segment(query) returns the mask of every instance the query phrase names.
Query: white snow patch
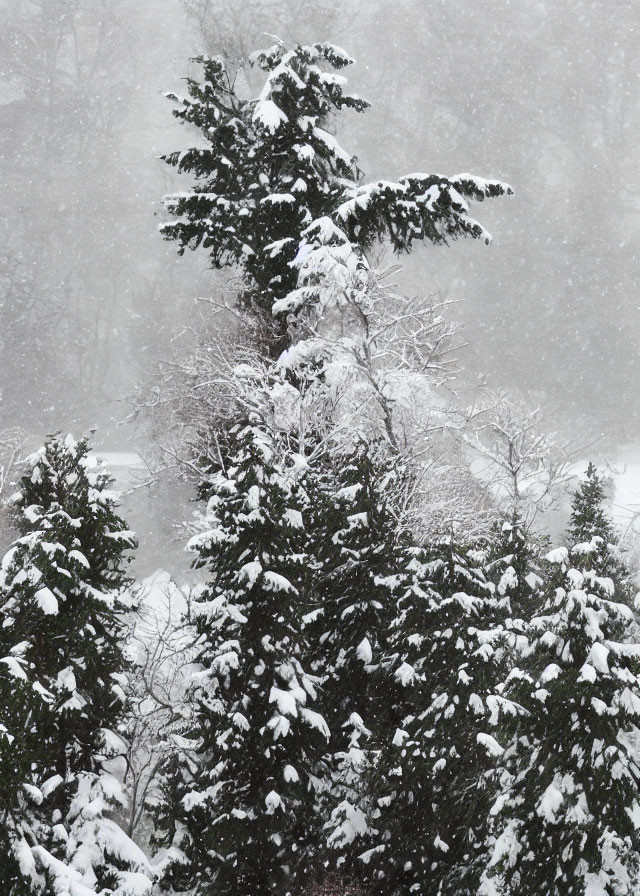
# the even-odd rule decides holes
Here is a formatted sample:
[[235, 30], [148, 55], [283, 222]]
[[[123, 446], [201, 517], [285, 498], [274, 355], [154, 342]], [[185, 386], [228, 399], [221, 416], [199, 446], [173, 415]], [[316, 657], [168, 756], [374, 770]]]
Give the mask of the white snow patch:
[[569, 561], [569, 553], [566, 547], [559, 547], [547, 553], [546, 560], [551, 563], [563, 564], [568, 565]]
[[536, 811], [539, 816], [551, 823], [555, 823], [557, 814], [564, 800], [564, 795], [558, 787], [556, 779], [554, 782], [547, 787], [536, 807]]
[[265, 802], [267, 809], [267, 814], [271, 815], [278, 809], [284, 810], [284, 804], [279, 794], [272, 790], [265, 798]]
[[262, 567], [259, 561], [252, 561], [245, 564], [239, 570], [238, 575], [241, 581], [247, 581], [249, 587], [252, 587], [262, 573]]
[[477, 742], [486, 748], [489, 755], [498, 757], [503, 753], [503, 749], [494, 737], [488, 734], [481, 732], [477, 734]]
[[52, 592], [48, 587], [44, 586], [37, 591], [35, 595], [36, 603], [45, 615], [54, 615], [58, 613], [58, 601]]
[[356, 655], [357, 653], [357, 658], [366, 664], [370, 664], [373, 656], [372, 648], [368, 638], [365, 637], [360, 643], [357, 648]]
[[265, 590], [271, 591], [288, 592], [297, 593], [297, 590], [287, 578], [279, 574], [272, 571], [266, 571], [264, 574], [264, 584]]
[[282, 123], [288, 121], [288, 116], [271, 100], [265, 99], [260, 101], [255, 110], [253, 116], [253, 120], [261, 124], [267, 130], [274, 133]]

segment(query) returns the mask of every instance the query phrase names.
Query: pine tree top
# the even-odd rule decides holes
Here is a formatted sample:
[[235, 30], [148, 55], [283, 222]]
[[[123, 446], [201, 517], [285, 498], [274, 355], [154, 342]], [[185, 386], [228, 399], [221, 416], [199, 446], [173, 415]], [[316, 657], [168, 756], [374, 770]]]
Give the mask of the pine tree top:
[[573, 498], [569, 532], [570, 540], [573, 545], [583, 542], [589, 542], [595, 537], [601, 538], [605, 543], [612, 543], [616, 540], [610, 518], [603, 509], [605, 494], [602, 475], [598, 471], [594, 464], [590, 462], [587, 468], [585, 478], [576, 491]]
[[24, 539], [23, 544], [57, 540], [69, 554], [71, 560], [87, 569], [87, 580], [96, 588], [120, 588], [129, 583], [125, 570], [128, 559], [122, 552], [135, 549], [137, 543], [134, 535], [116, 512], [117, 496], [110, 489], [112, 479], [104, 467], [89, 452], [88, 439], [75, 440], [72, 436], [59, 433], [48, 438], [43, 446], [24, 461], [25, 467], [14, 501], [18, 514], [18, 526]]
[[347, 249], [362, 259], [367, 248], [379, 239], [389, 239], [395, 251], [409, 251], [415, 239], [440, 244], [464, 235], [490, 242], [487, 231], [469, 215], [468, 200], [479, 201], [513, 192], [508, 185], [464, 173], [450, 179], [436, 174], [415, 173], [394, 181], [381, 180], [363, 185], [354, 154], [344, 150], [330, 131], [331, 117], [345, 109], [364, 112], [369, 103], [345, 91], [345, 77], [334, 72], [351, 64], [350, 56], [329, 42], [288, 49], [279, 44], [253, 55], [252, 61], [267, 75], [258, 97], [247, 99], [240, 97], [222, 61], [199, 56], [203, 80], [187, 79], [188, 96], [166, 95], [181, 104], [173, 113], [182, 122], [196, 126], [205, 144], [163, 157], [177, 171], [195, 176], [194, 188], [167, 196], [164, 203], [174, 219], [159, 226], [165, 238], [178, 240], [179, 252], [204, 247], [216, 267], [239, 265], [246, 283], [240, 304], [270, 319], [275, 306], [281, 316], [274, 337], [277, 354], [286, 346], [286, 307], [278, 305], [298, 286], [300, 261], [316, 251]]
[[605, 492], [602, 474], [597, 469], [593, 463], [589, 463], [585, 479], [574, 494], [568, 535], [569, 549], [565, 564], [577, 567], [583, 571], [589, 571], [597, 577], [608, 577], [614, 582], [618, 599], [629, 605], [632, 599], [630, 574], [618, 545], [618, 538], [610, 516], [604, 508]]
[[[57, 435], [48, 438], [43, 447], [27, 458], [16, 501], [22, 533], [4, 557], [0, 574], [0, 609], [6, 622], [0, 634], [0, 646], [23, 657], [35, 682], [58, 713], [67, 713], [87, 719], [101, 713], [104, 726], [117, 718], [125, 701], [122, 673], [127, 665], [121, 654], [125, 607], [130, 606], [123, 593], [128, 582], [125, 554], [136, 542], [115, 510], [115, 497], [107, 488], [111, 479], [89, 453], [87, 440], [76, 441], [70, 436]], [[97, 730], [83, 739], [81, 753], [100, 736]], [[90, 693], [98, 704], [92, 707]]]
[[3, 797], [4, 827], [0, 827], [0, 842], [14, 857], [26, 892], [39, 892], [44, 880], [57, 892], [94, 893], [97, 886], [105, 893], [107, 884], [144, 894], [150, 891], [152, 874], [147, 859], [107, 813], [127, 802], [120, 781], [104, 767], [106, 762], [123, 753], [123, 744], [117, 733], [126, 703], [125, 612], [131, 605], [122, 592], [127, 581], [124, 554], [136, 541], [115, 512], [115, 496], [108, 489], [110, 478], [88, 451], [87, 441], [57, 434], [27, 460], [15, 501], [22, 533], [4, 558], [0, 574], [0, 722], [18, 746], [0, 744], [0, 767], [7, 757], [15, 766]]
[[203, 80], [187, 79], [188, 97], [166, 94], [182, 106], [173, 113], [181, 122], [196, 125], [207, 145], [167, 155], [164, 160], [181, 172], [192, 173], [198, 182], [193, 191], [176, 193], [165, 198], [166, 206], [179, 220], [160, 225], [164, 237], [178, 240], [181, 252], [203, 245], [216, 268], [238, 263], [245, 275], [244, 305], [269, 312], [274, 301], [295, 288], [297, 273], [290, 265], [296, 255], [303, 230], [337, 203], [345, 183], [354, 184], [358, 176], [355, 158], [343, 150], [327, 128], [330, 117], [346, 107], [362, 113], [369, 104], [344, 92], [345, 79], [329, 70], [351, 64], [349, 57], [333, 45], [321, 43], [287, 50], [280, 44], [254, 54], [251, 61], [266, 73], [265, 83], [257, 98], [240, 99], [222, 61], [199, 56], [196, 61], [203, 67]]
[[615, 582], [591, 569], [571, 568], [569, 552], [565, 548], [552, 551], [549, 559], [562, 570], [561, 585], [548, 588], [546, 605], [529, 626], [530, 645], [521, 657], [525, 666], [512, 669], [503, 693], [519, 701], [531, 712], [526, 726], [518, 726], [504, 756], [508, 789], [498, 797], [492, 811], [501, 827], [481, 893], [486, 896], [508, 889], [525, 895], [543, 892], [561, 896], [575, 888], [581, 893], [595, 892], [614, 896], [636, 892], [630, 874], [637, 874], [640, 761], [637, 748], [640, 718], [638, 645], [618, 641], [619, 631], [633, 619], [631, 608], [617, 601]]

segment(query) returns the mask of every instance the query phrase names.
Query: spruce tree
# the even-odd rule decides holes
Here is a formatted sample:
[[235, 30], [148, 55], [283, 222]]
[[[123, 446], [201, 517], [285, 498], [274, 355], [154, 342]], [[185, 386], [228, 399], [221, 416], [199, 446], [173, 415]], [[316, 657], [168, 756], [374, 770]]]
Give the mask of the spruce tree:
[[201, 246], [209, 252], [213, 266], [240, 265], [246, 277], [243, 303], [270, 312], [274, 300], [287, 294], [296, 286], [296, 270], [291, 264], [297, 253], [301, 233], [311, 222], [336, 205], [343, 189], [342, 182], [355, 183], [355, 160], [345, 153], [325, 128], [332, 114], [346, 108], [364, 112], [369, 103], [343, 91], [343, 78], [321, 67], [341, 69], [352, 62], [344, 52], [327, 43], [287, 50], [278, 45], [252, 55], [252, 63], [266, 73], [266, 81], [258, 99], [240, 99], [222, 61], [201, 57], [196, 60], [203, 68], [203, 80], [187, 79], [189, 98], [166, 94], [182, 106], [173, 112], [180, 121], [194, 125], [206, 136], [207, 147], [169, 154], [164, 159], [179, 171], [194, 174], [198, 186], [191, 192], [165, 197], [166, 206], [180, 219], [161, 225], [162, 234], [179, 242], [181, 252]]
[[589, 541], [596, 536], [606, 541], [614, 541], [614, 534], [611, 522], [603, 507], [605, 495], [602, 478], [594, 464], [590, 462], [587, 467], [585, 478], [576, 491], [573, 498], [569, 529], [569, 539], [572, 544]]
[[146, 859], [108, 814], [126, 800], [119, 781], [106, 769], [108, 760], [123, 751], [117, 730], [123, 717], [127, 666], [123, 654], [127, 579], [125, 554], [136, 542], [116, 512], [108, 476], [89, 454], [87, 442], [59, 436], [50, 437], [40, 451], [28, 458], [16, 500], [21, 535], [5, 556], [0, 577], [0, 655], [10, 659], [0, 666], [0, 687], [7, 698], [0, 710], [0, 724], [8, 732], [0, 745], [2, 767], [16, 763], [3, 791], [2, 847], [2, 878], [11, 893], [62, 893], [74, 881], [81, 893], [123, 894], [135, 887], [140, 894], [151, 886]]
[[486, 566], [488, 575], [500, 595], [508, 595], [511, 614], [515, 619], [530, 620], [540, 608], [542, 586], [539, 538], [533, 538], [531, 534], [524, 529], [520, 517], [516, 514], [509, 520], [498, 524], [489, 548]]
[[357, 712], [370, 728], [378, 719], [382, 728], [387, 707], [379, 689], [378, 677], [388, 650], [389, 628], [395, 613], [396, 561], [404, 538], [399, 534], [391, 498], [392, 487], [402, 473], [400, 458], [385, 457], [386, 448], [359, 441], [352, 450], [338, 452], [331, 460], [331, 470], [314, 507], [314, 556], [318, 571], [313, 597], [316, 605], [309, 615], [308, 628], [316, 665], [323, 668], [327, 677], [323, 689], [323, 701], [328, 722], [336, 737], [353, 712]]
[[[204, 684], [194, 692], [198, 723], [192, 731], [197, 767], [167, 779], [168, 802], [161, 811], [171, 849], [167, 880], [176, 888], [195, 887], [198, 895], [232, 887], [261, 892], [304, 885], [318, 840], [318, 806], [327, 811], [326, 787], [345, 796], [326, 819], [329, 843], [339, 846], [339, 861], [352, 861], [354, 849], [340, 853], [350, 823], [367, 828], [363, 806], [349, 801], [359, 783], [356, 758], [376, 750], [376, 734], [396, 710], [386, 688], [398, 686], [393, 676], [380, 679], [398, 576], [392, 523], [377, 476], [365, 454], [348, 462], [334, 496], [313, 509], [291, 486], [283, 464], [274, 460], [262, 425], [255, 422], [220, 434], [224, 467], [212, 479], [211, 512], [221, 520], [210, 531], [218, 534], [194, 543], [212, 576], [199, 613]], [[355, 354], [369, 352], [366, 310], [375, 290], [366, 253], [376, 241], [388, 239], [395, 251], [409, 251], [416, 239], [441, 244], [463, 235], [490, 240], [484, 228], [469, 216], [468, 201], [510, 193], [508, 186], [467, 175], [452, 178], [418, 173], [393, 182], [362, 183], [354, 156], [344, 151], [329, 131], [334, 114], [347, 107], [362, 112], [368, 104], [344, 91], [344, 79], [332, 71], [352, 63], [347, 54], [332, 45], [319, 43], [290, 50], [278, 45], [253, 57], [267, 77], [257, 99], [240, 98], [219, 60], [201, 59], [203, 81], [190, 80], [176, 117], [200, 130], [206, 145], [165, 157], [171, 166], [196, 178], [194, 188], [165, 198], [174, 220], [160, 226], [164, 237], [177, 240], [180, 252], [203, 247], [216, 267], [236, 265], [244, 278], [239, 304], [271, 324], [266, 347], [292, 385], [304, 383], [308, 403], [331, 415], [330, 360], [337, 352], [330, 333], [336, 323]], [[275, 639], [285, 656], [307, 656], [324, 678], [332, 741], [328, 746], [305, 726], [303, 709], [298, 704], [292, 734], [273, 747], [267, 694], [276, 673], [263, 639]], [[283, 523], [283, 495], [312, 521], [313, 545], [305, 531]], [[246, 504], [263, 480], [266, 527], [248, 519]], [[293, 586], [274, 597], [269, 591], [263, 557]], [[299, 818], [295, 828], [290, 813], [265, 812], [265, 785], [271, 788]], [[304, 784], [288, 779], [269, 762], [282, 754]], [[315, 608], [327, 612], [300, 631], [301, 612]], [[313, 669], [301, 664], [295, 675], [311, 683]], [[396, 448], [390, 414], [385, 415], [389, 443]], [[283, 619], [290, 623], [289, 642], [280, 641]], [[317, 637], [318, 654], [309, 654], [309, 641]], [[249, 718], [249, 735], [237, 727]], [[283, 545], [277, 557], [268, 544]], [[247, 566], [257, 578], [239, 572]]]
[[378, 894], [399, 894], [409, 892], [470, 896], [476, 893], [484, 851], [496, 756], [502, 751], [495, 737], [500, 712], [518, 713], [519, 708], [499, 695], [507, 654], [517, 635], [510, 630], [508, 596], [497, 593], [485, 574], [485, 552], [460, 545], [452, 538], [424, 549], [415, 549], [408, 565], [409, 576], [404, 594], [399, 603], [392, 642], [396, 679], [403, 687], [401, 723], [389, 732], [377, 774], [378, 830], [377, 843], [362, 857], [368, 867], [369, 887]]
[[609, 576], [614, 580], [618, 599], [630, 603], [632, 598], [629, 580], [629, 572], [621, 556], [617, 538], [611, 519], [604, 509], [605, 491], [602, 476], [593, 463], [589, 463], [583, 480], [574, 494], [568, 534], [568, 542], [571, 546], [572, 564], [580, 568], [596, 570], [599, 576]]
[[257, 98], [241, 99], [222, 61], [201, 57], [197, 60], [203, 69], [203, 80], [187, 79], [188, 97], [167, 94], [181, 105], [174, 113], [180, 121], [197, 127], [207, 144], [167, 155], [164, 160], [178, 171], [191, 174], [197, 180], [193, 189], [167, 196], [164, 203], [175, 219], [161, 225], [163, 235], [178, 242], [180, 252], [201, 247], [209, 253], [213, 267], [238, 265], [245, 281], [240, 303], [268, 317], [277, 310], [281, 321], [269, 347], [276, 356], [287, 345], [285, 314], [293, 310], [289, 296], [297, 287], [299, 264], [319, 240], [326, 246], [344, 244], [367, 266], [364, 254], [374, 241], [388, 238], [396, 252], [409, 251], [415, 239], [439, 244], [463, 235], [490, 241], [486, 230], [468, 215], [467, 199], [478, 201], [512, 192], [506, 185], [465, 174], [450, 178], [437, 175], [417, 174], [390, 181], [362, 184], [355, 157], [341, 147], [330, 131], [332, 117], [346, 108], [364, 112], [369, 103], [344, 91], [344, 77], [334, 73], [354, 61], [342, 50], [327, 42], [287, 49], [279, 44], [253, 55], [252, 60], [265, 74], [265, 82]]
[[2, 822], [0, 826], [0, 878], [11, 894], [27, 893], [32, 889], [33, 879], [31, 875], [23, 875], [20, 868], [19, 855], [25, 852], [22, 820], [26, 810], [24, 784], [31, 786], [32, 774], [32, 752], [25, 726], [26, 721], [43, 711], [43, 689], [28, 676], [28, 665], [24, 657], [26, 644], [11, 644], [6, 632], [0, 632], [0, 734], [0, 809]]
[[598, 894], [605, 896], [629, 896], [637, 890], [640, 879], [640, 802], [637, 795], [640, 782], [640, 670], [638, 646], [621, 642], [620, 635], [633, 617], [624, 592], [619, 594], [606, 547], [613, 533], [602, 507], [603, 491], [593, 466], [574, 498], [570, 534], [579, 540], [571, 549], [557, 548], [547, 556], [552, 568], [547, 577], [545, 605], [529, 626], [530, 645], [521, 667], [513, 670], [507, 680], [507, 694], [527, 707], [530, 714], [523, 730], [515, 730], [503, 757], [503, 791], [494, 804], [495, 844], [480, 892], [484, 894], [515, 892], [524, 896], [554, 896]]
[[194, 728], [187, 733], [193, 746], [194, 768], [166, 778], [173, 793], [168, 810], [160, 807], [166, 826], [166, 843], [173, 848], [166, 869], [167, 885], [203, 896], [229, 893], [251, 896], [302, 891], [309, 878], [320, 827], [316, 806], [318, 792], [325, 784], [325, 757], [329, 732], [323, 716], [314, 708], [318, 678], [302, 666], [306, 655], [301, 622], [313, 571], [305, 522], [309, 506], [293, 464], [279, 457], [274, 441], [255, 414], [250, 419], [230, 430], [224, 452], [224, 466], [209, 477], [208, 529], [191, 540], [197, 567], [207, 569], [210, 579], [194, 605], [195, 622], [199, 635], [199, 671], [193, 683]]
[[325, 821], [326, 851], [324, 857], [329, 872], [338, 868], [345, 879], [357, 879], [362, 869], [356, 859], [370, 839], [368, 782], [380, 745], [396, 720], [397, 701], [393, 699], [394, 682], [387, 670], [390, 624], [395, 616], [405, 535], [399, 533], [393, 507], [393, 490], [405, 474], [400, 458], [389, 456], [388, 447], [358, 441], [354, 447], [336, 452], [324, 473], [317, 477], [313, 517], [314, 559], [318, 569], [313, 596], [315, 604], [306, 619], [313, 667], [323, 677], [322, 706], [331, 731], [328, 759], [332, 777], [331, 789], [323, 796], [322, 804]]

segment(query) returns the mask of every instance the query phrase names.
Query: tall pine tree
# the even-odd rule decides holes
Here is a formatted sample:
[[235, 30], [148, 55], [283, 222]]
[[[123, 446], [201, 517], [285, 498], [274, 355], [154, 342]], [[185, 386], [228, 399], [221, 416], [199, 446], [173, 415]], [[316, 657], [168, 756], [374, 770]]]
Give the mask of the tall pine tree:
[[414, 552], [408, 563], [405, 590], [399, 603], [392, 641], [395, 678], [402, 687], [400, 724], [388, 733], [377, 775], [377, 843], [362, 857], [368, 868], [369, 887], [381, 895], [411, 892], [469, 896], [476, 893], [485, 846], [487, 817], [491, 801], [495, 758], [502, 750], [495, 736], [500, 712], [519, 713], [519, 707], [501, 697], [500, 688], [508, 653], [518, 635], [509, 628], [509, 598], [495, 589], [484, 572], [485, 553], [460, 544], [453, 538]]
[[126, 800], [120, 783], [107, 769], [108, 760], [123, 751], [118, 732], [125, 705], [126, 664], [123, 653], [127, 604], [124, 594], [127, 584], [125, 552], [136, 544], [116, 512], [107, 474], [89, 454], [87, 442], [55, 435], [35, 454], [28, 459], [16, 501], [21, 535], [4, 558], [0, 575], [0, 656], [8, 657], [0, 667], [0, 687], [6, 700], [0, 708], [0, 727], [7, 730], [0, 744], [2, 768], [15, 764], [3, 787], [3, 814], [0, 828], [2, 880], [11, 894], [69, 892], [63, 887], [76, 886], [79, 893], [123, 894], [132, 890], [142, 894], [151, 887], [147, 860], [109, 814]]
[[[221, 61], [200, 57], [204, 80], [187, 79], [188, 97], [167, 94], [181, 105], [174, 113], [180, 121], [196, 126], [207, 145], [166, 155], [165, 160], [180, 172], [189, 173], [197, 180], [193, 189], [166, 196], [165, 205], [176, 218], [160, 226], [164, 237], [178, 241], [180, 251], [201, 247], [209, 253], [213, 266], [238, 265], [246, 281], [240, 303], [270, 318], [274, 305], [280, 321], [269, 346], [276, 356], [287, 346], [285, 315], [293, 309], [288, 297], [298, 285], [298, 266], [320, 237], [324, 246], [344, 243], [367, 266], [364, 254], [374, 241], [388, 238], [396, 252], [409, 251], [415, 239], [439, 244], [463, 235], [490, 240], [486, 230], [469, 216], [467, 202], [512, 192], [506, 185], [465, 174], [451, 178], [417, 173], [398, 180], [362, 184], [355, 157], [341, 147], [329, 129], [332, 117], [346, 108], [363, 113], [369, 103], [344, 91], [345, 78], [335, 73], [354, 61], [342, 50], [327, 42], [287, 49], [279, 44], [253, 55], [252, 60], [265, 74], [265, 82], [257, 98], [241, 98]], [[292, 303], [299, 308], [301, 295]]]
[[192, 742], [193, 769], [175, 769], [166, 779], [170, 801], [158, 810], [165, 827], [165, 842], [172, 845], [171, 859], [166, 865], [167, 885], [203, 896], [229, 893], [251, 896], [302, 891], [309, 879], [320, 828], [317, 806], [318, 792], [326, 785], [325, 758], [329, 733], [324, 717], [314, 708], [318, 678], [302, 665], [308, 651], [303, 643], [302, 620], [314, 569], [309, 556], [309, 535], [304, 524], [309, 505], [292, 460], [279, 457], [273, 440], [256, 415], [230, 430], [224, 454], [224, 465], [209, 478], [208, 529], [190, 541], [197, 555], [196, 566], [207, 569], [210, 580], [193, 607], [199, 638], [199, 670], [193, 683], [195, 726], [187, 735]]
[[317, 478], [312, 524], [314, 535], [314, 559], [318, 570], [313, 595], [314, 605], [306, 620], [313, 667], [323, 677], [322, 704], [331, 732], [327, 763], [331, 770], [331, 787], [322, 800], [326, 842], [324, 858], [329, 873], [338, 869], [344, 878], [357, 880], [362, 867], [355, 859], [370, 841], [370, 797], [367, 784], [380, 746], [391, 726], [396, 724], [397, 701], [393, 699], [394, 683], [386, 668], [391, 623], [395, 615], [406, 535], [400, 532], [394, 512], [393, 491], [405, 473], [400, 458], [389, 455], [388, 447], [359, 441], [353, 448], [336, 452]]
[[[311, 865], [304, 857], [315, 849], [318, 821], [315, 796], [335, 782], [335, 758], [343, 759], [347, 776], [358, 771], [346, 768], [369, 736], [365, 714], [384, 728], [369, 704], [393, 711], [378, 677], [396, 584], [393, 527], [374, 471], [364, 456], [347, 463], [336, 493], [313, 519], [313, 551], [306, 532], [283, 523], [282, 506], [289, 487], [283, 464], [274, 462], [265, 432], [254, 421], [222, 439], [224, 467], [213, 479], [212, 514], [221, 519], [196, 546], [212, 576], [199, 616], [202, 641], [203, 685], [194, 691], [199, 723], [193, 733], [200, 770], [168, 778], [171, 808], [162, 809], [167, 837], [179, 848], [168, 865], [175, 887], [195, 886], [198, 895], [237, 886], [259, 892], [301, 886]], [[469, 216], [468, 202], [512, 192], [506, 185], [463, 174], [453, 178], [422, 174], [364, 185], [354, 159], [329, 132], [332, 116], [346, 107], [364, 112], [367, 103], [344, 92], [344, 79], [332, 71], [352, 63], [348, 56], [333, 45], [321, 43], [287, 49], [279, 44], [253, 57], [266, 76], [263, 88], [255, 100], [238, 96], [221, 62], [201, 58], [203, 81], [190, 80], [176, 117], [200, 130], [206, 145], [166, 157], [168, 164], [196, 178], [194, 188], [165, 198], [174, 219], [160, 227], [164, 237], [178, 241], [179, 251], [203, 247], [216, 267], [237, 265], [245, 281], [239, 304], [269, 322], [268, 349], [292, 384], [305, 383], [305, 396], [330, 413], [331, 396], [322, 404], [336, 325], [356, 354], [371, 352], [366, 336], [373, 281], [366, 253], [376, 241], [388, 239], [396, 252], [409, 251], [416, 239], [441, 244], [461, 236], [490, 240], [484, 228]], [[308, 638], [316, 635], [326, 661], [326, 702], [332, 725], [342, 728], [320, 752], [317, 733], [307, 730], [302, 704], [293, 702], [287, 736], [274, 748], [267, 695], [273, 684], [275, 658], [265, 655], [264, 638], [277, 640], [276, 656], [308, 655]], [[343, 841], [352, 807], [344, 799], [328, 825], [331, 842]], [[279, 750], [296, 772], [285, 788], [271, 762]], [[315, 605], [321, 613], [304, 633], [299, 629], [300, 612]], [[292, 587], [271, 588], [270, 572], [283, 576]], [[311, 682], [310, 669], [301, 664], [295, 679]], [[301, 494], [287, 497], [304, 517]], [[245, 509], [259, 495], [255, 520]], [[283, 619], [291, 625], [284, 643]], [[265, 853], [260, 863], [254, 858], [258, 847]], [[255, 768], [245, 773], [251, 754]], [[291, 828], [293, 806], [299, 820]], [[245, 788], [239, 793], [230, 775]]]
[[526, 706], [530, 714], [525, 728], [514, 731], [503, 758], [503, 791], [494, 804], [495, 846], [480, 889], [483, 894], [514, 892], [521, 894], [631, 896], [640, 884], [640, 802], [637, 795], [640, 782], [640, 648], [619, 639], [634, 615], [627, 602], [624, 580], [618, 593], [617, 567], [608, 550], [614, 533], [602, 507], [603, 492], [595, 469], [590, 465], [587, 478], [574, 497], [570, 535], [580, 540], [569, 549], [559, 547], [547, 556], [553, 568], [548, 575], [544, 607], [529, 625], [530, 646], [520, 667], [513, 670], [507, 680], [507, 694]]
[[605, 511], [603, 506], [606, 498], [603, 477], [593, 463], [589, 463], [583, 480], [574, 496], [568, 534], [568, 541], [571, 546], [572, 564], [580, 568], [585, 568], [597, 571], [598, 575], [611, 577], [615, 581], [617, 598], [631, 604], [632, 596], [628, 570], [623, 560], [611, 519]]

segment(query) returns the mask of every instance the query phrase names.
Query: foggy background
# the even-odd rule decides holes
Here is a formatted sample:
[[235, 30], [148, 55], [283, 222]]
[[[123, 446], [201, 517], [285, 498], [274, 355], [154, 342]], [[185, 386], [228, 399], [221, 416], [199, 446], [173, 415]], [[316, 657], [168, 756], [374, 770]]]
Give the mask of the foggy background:
[[[188, 59], [198, 53], [225, 53], [249, 88], [254, 80], [242, 57], [279, 37], [287, 42], [331, 40], [350, 52], [358, 63], [345, 71], [350, 89], [373, 103], [367, 115], [346, 113], [335, 129], [343, 147], [357, 156], [367, 179], [394, 179], [411, 172], [472, 173], [509, 182], [516, 195], [471, 209], [495, 238], [490, 248], [467, 241], [444, 248], [418, 246], [402, 261], [401, 283], [406, 290], [460, 299], [454, 314], [464, 325], [459, 386], [462, 397], [479, 383], [514, 392], [543, 407], [549, 427], [580, 446], [596, 442], [598, 452], [629, 457], [640, 442], [638, 249], [640, 240], [640, 4], [629, 0], [319, 0], [21, 0], [0, 0], [0, 432], [20, 430], [30, 446], [59, 428], [80, 435], [97, 426], [96, 442], [106, 451], [147, 451], [149, 433], [124, 421], [131, 411], [127, 400], [142, 383], [152, 383], [159, 360], [178, 354], [204, 329], [221, 326], [195, 298], [216, 295], [226, 276], [208, 271], [206, 253], [189, 253], [182, 258], [158, 234], [164, 192], [189, 186], [157, 157], [197, 139], [174, 120], [163, 90], [181, 90], [181, 78], [195, 70]], [[133, 505], [134, 525], [147, 517], [147, 541], [166, 542], [178, 505], [187, 514], [191, 487], [174, 484], [162, 498], [141, 491]]]

